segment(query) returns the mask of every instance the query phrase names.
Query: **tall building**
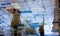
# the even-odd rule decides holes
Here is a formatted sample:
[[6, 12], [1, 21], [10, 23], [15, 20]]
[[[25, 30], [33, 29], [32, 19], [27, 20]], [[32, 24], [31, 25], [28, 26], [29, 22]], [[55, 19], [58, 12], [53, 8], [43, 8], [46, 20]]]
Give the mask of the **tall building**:
[[59, 32], [60, 20], [60, 3], [59, 5], [60, 1], [60, 0], [55, 0], [55, 7], [54, 16], [53, 27], [53, 31], [55, 32]]

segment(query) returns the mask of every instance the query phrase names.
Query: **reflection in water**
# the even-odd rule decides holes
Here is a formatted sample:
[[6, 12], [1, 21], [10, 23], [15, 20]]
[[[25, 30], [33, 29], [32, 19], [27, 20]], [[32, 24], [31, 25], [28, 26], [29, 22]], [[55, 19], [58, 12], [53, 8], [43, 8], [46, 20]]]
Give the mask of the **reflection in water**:
[[[19, 2], [22, 2], [22, 3], [19, 3], [21, 5], [21, 8], [20, 11], [21, 11], [21, 23], [25, 22], [24, 24], [26, 24], [26, 22], [29, 23], [28, 25], [30, 26], [30, 28], [25, 28], [25, 27], [22, 27], [23, 29], [20, 31], [19, 28], [17, 29], [18, 30], [17, 33], [18, 33], [18, 36], [21, 32], [22, 36], [24, 36], [25, 35], [28, 36], [28, 34], [32, 36], [32, 34], [31, 33], [33, 32], [34, 34], [33, 34], [34, 36], [39, 36], [40, 35], [38, 30], [39, 30], [39, 26], [41, 25], [39, 23], [41, 23], [43, 19], [42, 19], [42, 15], [44, 12], [45, 22], [47, 25], [44, 25], [44, 33], [45, 33], [45, 35], [50, 35], [50, 36], [53, 36], [54, 35], [55, 36], [56, 33], [54, 33], [52, 32], [52, 27], [53, 26], [52, 23], [54, 18], [54, 15], [53, 15], [54, 13], [53, 12], [54, 12], [54, 8], [56, 7], [54, 6], [54, 0], [43, 0], [41, 1], [41, 0], [29, 0], [28, 1], [26, 0], [26, 1], [23, 0]], [[6, 13], [6, 12], [1, 10], [0, 11], [2, 11], [2, 13], [0, 12], [0, 19], [4, 20], [4, 22], [0, 20], [0, 26], [2, 26], [2, 27], [0, 27], [0, 36], [1, 34], [4, 34], [4, 36], [14, 36], [13, 34], [15, 33], [13, 32], [14, 31], [14, 29], [10, 27], [11, 19], [12, 19], [12, 14], [9, 13], [9, 14], [7, 13], [7, 14], [2, 14], [2, 13]], [[12, 3], [15, 3], [16, 1], [13, 1], [11, 0], [10, 2], [12, 1]], [[25, 21], [24, 18], [28, 18], [28, 20]], [[0, 5], [1, 8], [2, 8], [1, 6], [3, 6], [4, 9], [4, 6], [3, 5], [5, 5], [5, 4], [2, 5]], [[4, 0], [4, 4], [6, 0]], [[31, 12], [31, 13], [27, 13], [27, 12]], [[8, 15], [8, 17], [5, 16]], [[1, 3], [2, 0], [0, 2]], [[1, 25], [1, 24], [3, 24], [3, 25]], [[32, 28], [34, 29], [32, 30]], [[42, 3], [43, 3], [43, 6]], [[1, 16], [1, 15], [3, 15]], [[2, 16], [4, 16], [2, 17]], [[7, 3], [6, 4], [7, 4]], [[6, 7], [6, 6], [5, 6]], [[26, 12], [26, 13], [25, 13]], [[2, 22], [2, 23], [1, 23]], [[1, 29], [2, 28], [2, 29]], [[30, 32], [31, 31], [31, 32]], [[34, 31], [34, 32], [33, 31]], [[26, 35], [27, 34], [27, 35]]]

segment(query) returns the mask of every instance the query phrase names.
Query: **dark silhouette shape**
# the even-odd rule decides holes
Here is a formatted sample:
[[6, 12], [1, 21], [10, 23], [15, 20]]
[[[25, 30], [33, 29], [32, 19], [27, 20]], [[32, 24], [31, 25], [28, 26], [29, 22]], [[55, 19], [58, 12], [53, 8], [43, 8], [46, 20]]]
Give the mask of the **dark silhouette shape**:
[[40, 26], [39, 30], [40, 36], [44, 36], [44, 27], [42, 26]]

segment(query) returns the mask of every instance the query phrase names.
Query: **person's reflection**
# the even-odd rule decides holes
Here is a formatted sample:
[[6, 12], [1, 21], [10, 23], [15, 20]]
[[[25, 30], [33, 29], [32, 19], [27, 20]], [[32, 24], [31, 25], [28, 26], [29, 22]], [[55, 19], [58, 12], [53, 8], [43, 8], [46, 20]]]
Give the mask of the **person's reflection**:
[[39, 28], [39, 30], [40, 36], [44, 36], [44, 26], [42, 24]]
[[20, 23], [21, 23], [20, 20], [20, 16], [18, 12], [19, 12], [19, 10], [14, 8], [10, 6], [11, 7], [7, 7], [6, 9], [13, 14], [13, 18], [11, 24], [11, 26], [14, 30], [14, 36], [17, 36], [17, 28]]

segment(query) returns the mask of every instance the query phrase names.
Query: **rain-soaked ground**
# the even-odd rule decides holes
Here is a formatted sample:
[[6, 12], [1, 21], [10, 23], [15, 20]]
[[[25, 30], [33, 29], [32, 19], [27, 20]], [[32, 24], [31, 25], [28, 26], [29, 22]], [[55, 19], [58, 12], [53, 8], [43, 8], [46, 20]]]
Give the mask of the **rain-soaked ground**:
[[[26, 1], [23, 1], [23, 2], [21, 1], [22, 3], [20, 3], [21, 9], [20, 10], [21, 10], [21, 12], [24, 12], [20, 14], [21, 15], [21, 21], [23, 23], [24, 22], [25, 25], [25, 22], [30, 22], [30, 23], [39, 23], [39, 24], [44, 20], [42, 18], [43, 18], [42, 14], [44, 14], [45, 22], [47, 25], [44, 26], [44, 32], [45, 32], [45, 36], [58, 36], [56, 32], [53, 33], [52, 31], [52, 27], [53, 27], [52, 21], [53, 22], [54, 17], [53, 17], [54, 15], [53, 15], [54, 13], [53, 12], [54, 12], [54, 8], [56, 7], [54, 6], [54, 0], [37, 0], [36, 1], [34, 0], [34, 1], [33, 0], [28, 0], [28, 1], [26, 0]], [[10, 26], [10, 23], [12, 23], [10, 22], [12, 17], [12, 14], [8, 13], [6, 14], [7, 11], [5, 12], [5, 11], [0, 10], [0, 24], [1, 24], [2, 21], [2, 25], [0, 25], [0, 28], [4, 28], [1, 30], [0, 31], [2, 31], [2, 32], [0, 32], [1, 33], [4, 32], [4, 36], [12, 36], [13, 34], [11, 35], [11, 32], [13, 32], [13, 31], [11, 31], [11, 30], [13, 30], [12, 28], [10, 31], [8, 27]], [[0, 4], [1, 2], [4, 2], [2, 5], [0, 5], [0, 8], [3, 8], [6, 7], [9, 3], [7, 0], [2, 0], [0, 1]], [[36, 33], [35, 35], [26, 35], [26, 36], [41, 36], [39, 35], [39, 31], [38, 31], [39, 28], [35, 28], [37, 32]], [[25, 18], [27, 18], [27, 21], [25, 21]], [[22, 34], [22, 36], [25, 36], [25, 35]], [[5, 4], [5, 3], [7, 3]], [[28, 11], [28, 10], [30, 10]], [[31, 12], [29, 13], [29, 12]], [[27, 13], [28, 12], [28, 13]], [[10, 16], [11, 16], [11, 17]], [[3, 21], [2, 20], [3, 20]], [[33, 27], [32, 27], [33, 28]], [[8, 30], [7, 29], [8, 29]]]

